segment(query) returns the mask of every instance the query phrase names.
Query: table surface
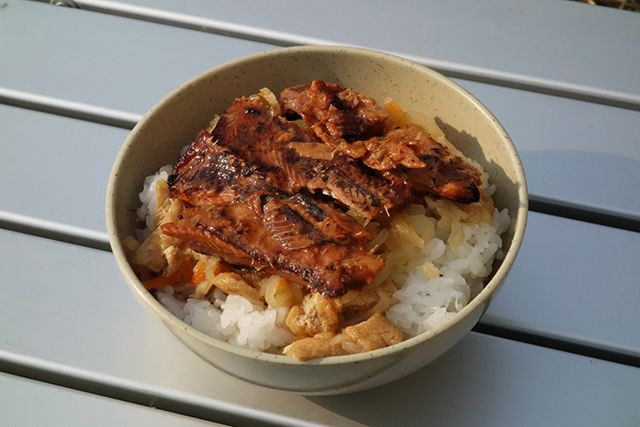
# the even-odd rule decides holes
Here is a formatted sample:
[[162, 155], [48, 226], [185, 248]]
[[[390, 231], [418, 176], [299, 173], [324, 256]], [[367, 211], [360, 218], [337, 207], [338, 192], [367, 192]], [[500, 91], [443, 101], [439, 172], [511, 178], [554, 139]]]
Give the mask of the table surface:
[[[3, 273], [4, 293], [0, 307], [0, 425], [365, 425], [424, 425], [427, 419], [435, 425], [509, 426], [514, 425], [640, 425], [640, 280], [640, 51], [640, 15], [561, 0], [460, 2], [430, 1], [285, 2], [132, 0], [122, 1], [88, 0], [63, 1], [63, 7], [35, 1], [1, 0], [0, 5], [0, 176], [3, 182], [0, 203], [0, 269]], [[254, 386], [223, 374], [196, 357], [141, 308], [121, 276], [110, 252], [104, 222], [104, 196], [109, 172], [121, 144], [142, 114], [175, 86], [209, 68], [250, 53], [299, 44], [337, 44], [361, 46], [392, 52], [436, 69], [455, 79], [490, 108], [509, 132], [523, 159], [530, 189], [531, 209], [526, 238], [518, 259], [498, 296], [472, 332], [440, 359], [407, 378], [373, 390], [335, 397], [307, 397]]]

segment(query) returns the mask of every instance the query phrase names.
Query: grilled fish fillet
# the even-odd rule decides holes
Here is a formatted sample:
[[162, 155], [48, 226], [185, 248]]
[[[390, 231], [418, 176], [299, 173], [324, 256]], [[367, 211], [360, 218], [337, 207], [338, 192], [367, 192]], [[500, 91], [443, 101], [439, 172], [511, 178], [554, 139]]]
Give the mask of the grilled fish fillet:
[[214, 139], [218, 144], [228, 148], [257, 167], [264, 173], [270, 184], [289, 194], [295, 194], [305, 189], [311, 192], [322, 192], [359, 213], [363, 217], [372, 218], [395, 207], [404, 205], [412, 199], [409, 186], [403, 180], [391, 181], [384, 178], [364, 167], [349, 157], [333, 152], [331, 148], [316, 141], [295, 123], [289, 122], [278, 116], [272, 116], [269, 104], [258, 97], [246, 98], [237, 98], [220, 118], [213, 132]]
[[232, 265], [249, 266], [255, 270], [269, 274], [275, 273], [294, 281], [303, 284], [327, 297], [341, 296], [350, 288], [369, 284], [383, 265], [382, 260], [365, 249], [363, 245], [371, 237], [357, 222], [328, 203], [319, 202], [303, 192], [292, 196], [284, 193], [273, 187], [262, 173], [227, 148], [214, 143], [211, 134], [202, 130], [181, 158], [168, 180], [171, 195], [183, 201], [185, 206], [180, 219], [162, 226], [162, 231], [169, 236], [178, 237], [199, 252], [218, 255]]
[[[384, 131], [385, 122], [389, 116], [383, 111], [377, 108], [375, 100], [366, 97], [338, 84], [329, 84], [321, 80], [315, 80], [308, 84], [298, 85], [283, 90], [280, 97], [280, 103], [284, 116], [290, 119], [303, 118], [319, 139], [334, 148], [339, 146], [346, 141], [350, 142], [382, 135]], [[349, 144], [343, 144], [342, 150], [348, 150]]]
[[414, 193], [428, 193], [462, 203], [470, 203], [479, 201], [478, 185], [482, 184], [479, 171], [465, 160], [452, 154], [446, 147], [431, 138], [419, 128], [410, 126], [384, 133], [384, 124], [388, 116], [385, 112], [376, 108], [374, 100], [338, 85], [316, 80], [309, 84], [296, 86], [283, 90], [280, 96], [280, 103], [284, 115], [291, 119], [303, 118], [305, 122], [318, 138], [334, 150], [348, 157], [361, 160], [363, 164], [395, 183], [402, 182], [408, 184]]
[[[310, 84], [292, 87], [281, 92], [280, 102], [284, 117], [269, 102], [259, 96], [237, 98], [221, 116], [212, 133], [202, 130], [181, 157], [168, 180], [171, 196], [183, 202], [184, 207], [178, 220], [162, 225], [162, 231], [167, 235], [180, 238], [198, 252], [218, 255], [234, 266], [268, 274], [277, 273], [328, 297], [340, 296], [351, 288], [370, 284], [384, 262], [363, 247], [371, 238], [363, 227], [337, 207], [336, 203], [350, 208], [365, 218], [373, 218], [381, 213], [407, 204], [415, 197], [427, 193], [466, 203], [479, 200], [480, 173], [465, 160], [456, 156], [417, 127], [405, 127], [385, 133], [386, 113], [376, 107], [375, 101], [339, 85], [315, 81]], [[286, 118], [293, 119], [302, 117], [308, 128], [304, 128]]]

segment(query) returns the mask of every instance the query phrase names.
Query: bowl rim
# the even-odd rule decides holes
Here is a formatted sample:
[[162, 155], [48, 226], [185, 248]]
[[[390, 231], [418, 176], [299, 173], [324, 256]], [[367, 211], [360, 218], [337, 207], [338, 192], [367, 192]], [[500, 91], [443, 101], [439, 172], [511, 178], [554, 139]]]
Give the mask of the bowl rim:
[[[482, 304], [486, 304], [484, 310], [510, 270], [522, 244], [528, 216], [528, 199], [527, 184], [521, 159], [509, 135], [487, 107], [460, 85], [431, 68], [385, 52], [356, 47], [323, 45], [317, 46], [307, 46], [303, 45], [264, 51], [239, 58], [209, 69], [183, 83], [159, 100], [139, 121], [127, 137], [119, 151], [110, 174], [106, 197], [106, 220], [109, 239], [114, 256], [121, 271], [137, 295], [145, 301], [162, 320], [175, 328], [183, 330], [193, 338], [215, 348], [245, 358], [281, 365], [311, 365], [330, 366], [346, 364], [402, 353], [430, 339], [461, 322]], [[393, 345], [366, 352], [348, 355], [332, 356], [303, 361], [285, 355], [268, 353], [236, 346], [202, 332], [175, 316], [158, 301], [142, 284], [133, 271], [125, 255], [123, 244], [117, 237], [117, 229], [115, 221], [115, 210], [117, 191], [117, 178], [121, 165], [140, 131], [155, 112], [170, 103], [180, 92], [213, 74], [267, 57], [311, 54], [364, 55], [375, 61], [390, 62], [410, 68], [419, 73], [427, 74], [440, 84], [451, 87], [458, 92], [486, 118], [503, 141], [504, 147], [515, 167], [518, 189], [519, 206], [516, 212], [516, 220], [512, 242], [499, 267], [479, 294], [451, 318], [432, 329]]]

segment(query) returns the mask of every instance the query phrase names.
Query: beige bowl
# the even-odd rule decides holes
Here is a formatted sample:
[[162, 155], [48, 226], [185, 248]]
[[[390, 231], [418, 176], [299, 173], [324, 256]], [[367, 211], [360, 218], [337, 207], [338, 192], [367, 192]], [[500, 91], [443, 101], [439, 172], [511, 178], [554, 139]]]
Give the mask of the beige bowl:
[[[518, 155], [505, 130], [481, 103], [451, 80], [425, 67], [391, 55], [355, 48], [318, 46], [279, 49], [246, 57], [207, 71], [184, 84], [164, 98], [143, 117], [126, 140], [116, 160], [109, 182], [106, 203], [106, 217], [111, 246], [118, 264], [134, 292], [148, 308], [165, 323], [174, 334], [198, 355], [222, 371], [255, 384], [307, 394], [332, 394], [361, 390], [384, 384], [409, 374], [431, 362], [455, 344], [475, 325], [504, 280], [513, 263], [522, 241], [526, 224], [528, 201], [524, 172]], [[213, 115], [222, 112], [235, 97], [251, 94], [266, 86], [278, 93], [281, 89], [314, 79], [336, 82], [382, 101], [390, 96], [409, 112], [436, 119], [445, 133], [464, 153], [477, 161], [490, 173], [491, 181], [499, 187], [494, 199], [498, 208], [508, 208], [513, 223], [503, 239], [506, 256], [497, 266], [493, 276], [482, 292], [454, 317], [438, 328], [389, 347], [361, 354], [331, 357], [307, 362], [300, 362], [288, 357], [239, 348], [208, 336], [173, 316], [141, 284], [126, 259], [122, 242], [125, 237], [132, 235], [136, 225], [135, 210], [139, 204], [137, 194], [141, 190], [144, 178], [166, 164], [175, 164], [180, 148], [187, 144], [201, 128], [206, 127]]]

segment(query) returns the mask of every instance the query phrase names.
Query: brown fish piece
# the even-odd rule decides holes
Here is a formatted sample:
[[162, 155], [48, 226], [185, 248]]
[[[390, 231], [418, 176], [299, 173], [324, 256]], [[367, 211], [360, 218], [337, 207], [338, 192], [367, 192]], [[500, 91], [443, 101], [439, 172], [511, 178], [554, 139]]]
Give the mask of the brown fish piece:
[[363, 243], [371, 237], [354, 219], [336, 209], [330, 204], [317, 201], [303, 193], [290, 196], [269, 185], [264, 175], [228, 149], [213, 142], [212, 137], [208, 132], [202, 131], [180, 159], [168, 181], [172, 195], [185, 203], [180, 219], [162, 226], [162, 231], [168, 235], [180, 238], [196, 251], [219, 256], [232, 265], [246, 266], [263, 273], [275, 273], [302, 284], [328, 297], [342, 295], [350, 288], [369, 284], [383, 265], [382, 260], [364, 248]]
[[317, 80], [309, 84], [296, 86], [283, 90], [280, 97], [280, 104], [285, 116], [294, 119], [302, 117], [316, 136], [335, 151], [353, 159], [359, 159], [368, 167], [376, 171], [396, 185], [400, 182], [407, 184], [416, 192], [432, 194], [462, 203], [471, 203], [479, 200], [480, 172], [464, 159], [451, 153], [449, 149], [431, 138], [422, 130], [414, 126], [396, 129], [384, 134], [384, 123], [388, 116], [385, 112], [377, 108], [374, 100], [338, 85]]
[[365, 154], [361, 158], [364, 164], [373, 169], [379, 171], [390, 172], [406, 180], [414, 190], [439, 196], [451, 200], [463, 203], [470, 203], [479, 201], [479, 191], [477, 186], [481, 184], [481, 176], [479, 171], [464, 159], [451, 153], [449, 149], [433, 139], [421, 129], [413, 126], [393, 130], [382, 136], [371, 138], [361, 142], [366, 148]]
[[214, 140], [220, 145], [225, 146], [260, 169], [267, 178], [270, 184], [289, 194], [295, 194], [305, 189], [312, 193], [318, 191], [353, 209], [364, 217], [372, 218], [383, 212], [405, 204], [411, 200], [410, 187], [400, 180], [392, 182], [365, 168], [346, 156], [342, 155], [319, 143], [297, 125], [278, 116], [272, 116], [270, 105], [259, 97], [245, 97], [236, 99], [220, 118], [213, 132]]
[[366, 97], [348, 88], [344, 88], [338, 84], [330, 84], [320, 80], [315, 80], [308, 84], [298, 85], [283, 90], [280, 96], [280, 103], [284, 116], [290, 119], [303, 118], [305, 122], [318, 138], [333, 148], [341, 146], [340, 151], [349, 154], [349, 142], [383, 134], [388, 114], [377, 107], [374, 99]]

